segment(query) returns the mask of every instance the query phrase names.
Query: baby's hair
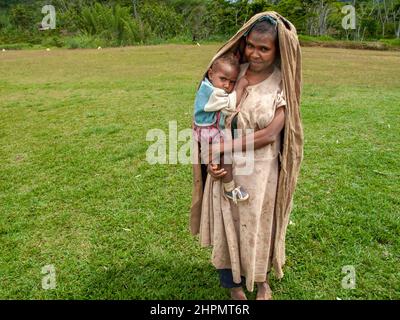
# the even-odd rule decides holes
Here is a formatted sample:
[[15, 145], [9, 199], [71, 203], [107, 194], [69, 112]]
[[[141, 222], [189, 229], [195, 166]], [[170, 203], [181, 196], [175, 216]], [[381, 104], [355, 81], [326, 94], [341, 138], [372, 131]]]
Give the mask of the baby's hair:
[[239, 70], [240, 68], [239, 60], [233, 52], [228, 52], [224, 54], [216, 59], [213, 63], [211, 67], [213, 69], [219, 67], [220, 64], [225, 63]]

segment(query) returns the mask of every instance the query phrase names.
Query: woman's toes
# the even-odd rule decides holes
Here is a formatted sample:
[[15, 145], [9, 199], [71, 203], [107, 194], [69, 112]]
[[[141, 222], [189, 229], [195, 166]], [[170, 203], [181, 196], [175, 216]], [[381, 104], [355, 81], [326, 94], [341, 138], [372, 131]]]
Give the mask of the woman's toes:
[[272, 300], [272, 291], [269, 286], [267, 282], [263, 282], [262, 284], [258, 284], [258, 288], [257, 293], [256, 300]]
[[247, 300], [247, 298], [242, 288], [238, 287], [240, 288], [232, 288], [230, 291], [232, 300]]

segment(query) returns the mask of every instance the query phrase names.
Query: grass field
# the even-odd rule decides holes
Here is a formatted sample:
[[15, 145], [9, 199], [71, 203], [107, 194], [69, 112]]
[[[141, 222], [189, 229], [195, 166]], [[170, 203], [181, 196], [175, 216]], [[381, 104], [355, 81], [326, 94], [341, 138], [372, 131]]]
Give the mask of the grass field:
[[[177, 121], [179, 129], [190, 128], [195, 88], [205, 68], [218, 46], [163, 45], [157, 46], [95, 50], [9, 51], [0, 54], [0, 299], [228, 299], [227, 291], [219, 287], [217, 274], [210, 263], [210, 250], [199, 247], [197, 240], [189, 234], [188, 219], [191, 195], [191, 166], [181, 164], [151, 165], [146, 162], [146, 150], [151, 143], [145, 140], [149, 129], [159, 128], [168, 132], [168, 121]], [[287, 237], [287, 261], [284, 278], [279, 281], [273, 277], [271, 285], [277, 299], [400, 299], [400, 128], [400, 53], [320, 48], [303, 48], [304, 74], [302, 116], [305, 133], [305, 153]], [[56, 272], [56, 289], [43, 290], [41, 268], [52, 264]], [[356, 289], [344, 289], [342, 267], [354, 266], [356, 277]]]

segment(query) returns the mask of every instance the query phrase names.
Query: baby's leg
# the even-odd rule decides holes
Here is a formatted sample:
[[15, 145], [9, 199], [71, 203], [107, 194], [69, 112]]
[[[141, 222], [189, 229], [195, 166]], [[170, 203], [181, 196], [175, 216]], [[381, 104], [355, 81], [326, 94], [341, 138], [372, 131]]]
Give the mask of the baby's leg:
[[225, 168], [224, 169], [227, 173], [222, 179], [224, 189], [224, 193], [227, 198], [232, 199], [236, 204], [237, 202], [238, 201], [244, 201], [248, 199], [249, 195], [246, 191], [242, 186], [237, 186], [235, 185], [235, 181], [233, 179], [233, 168], [231, 158], [227, 157], [226, 158], [227, 154], [225, 157], [221, 157], [221, 168]]
[[220, 167], [224, 169], [227, 173], [222, 179], [223, 183], [228, 183], [232, 181], [233, 181], [233, 174], [232, 172], [233, 170], [231, 161], [226, 161], [229, 163], [225, 163], [224, 158], [224, 156], [222, 156], [220, 160]]

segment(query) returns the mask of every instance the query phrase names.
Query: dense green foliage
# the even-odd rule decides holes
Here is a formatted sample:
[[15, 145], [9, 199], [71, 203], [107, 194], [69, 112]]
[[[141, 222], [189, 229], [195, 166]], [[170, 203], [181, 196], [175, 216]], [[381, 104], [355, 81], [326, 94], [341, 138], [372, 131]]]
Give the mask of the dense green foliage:
[[[328, 36], [337, 39], [365, 40], [370, 39], [391, 39], [400, 37], [400, 0], [350, 0], [346, 1], [324, 0], [178, 0], [116, 0], [112, 1], [78, 0], [71, 1], [59, 0], [8, 1], [0, 0], [0, 44], [8, 44], [29, 43], [33, 45], [63, 46], [72, 47], [118, 46], [176, 40], [185, 41], [194, 41], [226, 38], [233, 35], [241, 25], [256, 13], [267, 10], [277, 11], [294, 23], [300, 34], [311, 36]], [[52, 4], [56, 9], [56, 30], [39, 31], [39, 25], [45, 15], [40, 11], [45, 4]], [[346, 14], [341, 11], [345, 4], [355, 5], [356, 25], [354, 30], [345, 30], [342, 26], [342, 21]]]

